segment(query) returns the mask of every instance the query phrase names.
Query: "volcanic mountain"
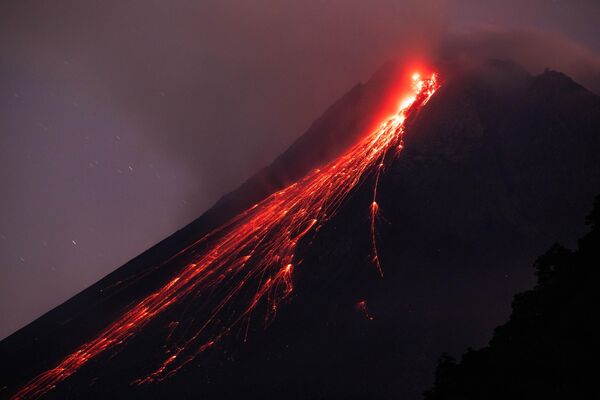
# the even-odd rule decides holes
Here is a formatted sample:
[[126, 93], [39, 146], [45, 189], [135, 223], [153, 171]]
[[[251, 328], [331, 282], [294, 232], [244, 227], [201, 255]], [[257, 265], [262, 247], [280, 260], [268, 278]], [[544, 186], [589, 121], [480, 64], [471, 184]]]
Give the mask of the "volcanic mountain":
[[[423, 106], [408, 113], [402, 153], [386, 159], [381, 172], [365, 173], [331, 216], [312, 233], [298, 236], [294, 269], [272, 289], [280, 303], [262, 299], [256, 310], [217, 341], [201, 343], [197, 355], [164, 377], [158, 373], [178, 356], [178, 347], [209, 318], [199, 299], [182, 301], [158, 314], [139, 331], [85, 362], [73, 373], [44, 393], [44, 398], [158, 398], [251, 399], [280, 397], [293, 398], [392, 398], [417, 399], [432, 382], [436, 361], [442, 352], [462, 353], [468, 345], [483, 345], [491, 337], [493, 328], [508, 317], [512, 295], [534, 284], [530, 263], [554, 241], [570, 244], [583, 232], [578, 222], [583, 219], [600, 187], [600, 98], [557, 71], [547, 71], [535, 77], [511, 62], [492, 60], [472, 68], [443, 63], [438, 70], [443, 84]], [[286, 152], [195, 221], [0, 343], [1, 367], [0, 396], [9, 398], [43, 372], [51, 370], [148, 296], [169, 285], [175, 285], [191, 256], [184, 249], [200, 255], [211, 245], [197, 242], [208, 234], [219, 236], [219, 227], [269, 197], [335, 160], [396, 108], [403, 67], [388, 62], [367, 83], [357, 85], [327, 110]], [[376, 205], [378, 212], [375, 238], [371, 229]], [[258, 293], [275, 276], [259, 281]], [[223, 295], [217, 291], [208, 294], [209, 299]], [[374, 259], [373, 238], [376, 242], [378, 259]], [[377, 204], [373, 198], [373, 187], [377, 187]], [[224, 315], [214, 317], [225, 324]], [[374, 264], [381, 264], [383, 277]]]

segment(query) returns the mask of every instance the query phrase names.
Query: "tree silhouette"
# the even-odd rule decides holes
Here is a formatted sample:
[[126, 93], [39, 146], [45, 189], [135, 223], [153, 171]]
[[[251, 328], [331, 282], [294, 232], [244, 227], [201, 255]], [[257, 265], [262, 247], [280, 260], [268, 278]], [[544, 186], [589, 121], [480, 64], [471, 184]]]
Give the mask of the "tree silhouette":
[[585, 221], [592, 230], [578, 241], [577, 250], [572, 251], [556, 243], [534, 263], [538, 283], [533, 289], [515, 296], [509, 321], [505, 324], [496, 328], [489, 345], [479, 350], [468, 350], [458, 363], [446, 354], [442, 356], [437, 366], [434, 387], [423, 395], [425, 400], [500, 399], [545, 399], [598, 398], [599, 389], [595, 381], [598, 364], [598, 334], [599, 322], [597, 305], [599, 301], [598, 270], [600, 266], [600, 196], [595, 199], [594, 208]]

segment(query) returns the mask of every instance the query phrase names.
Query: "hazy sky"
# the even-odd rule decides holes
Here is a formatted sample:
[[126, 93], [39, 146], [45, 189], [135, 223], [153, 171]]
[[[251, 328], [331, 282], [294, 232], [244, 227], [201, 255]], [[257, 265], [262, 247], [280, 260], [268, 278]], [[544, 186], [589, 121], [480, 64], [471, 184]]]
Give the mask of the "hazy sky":
[[86, 287], [201, 214], [223, 194], [235, 187], [287, 147], [324, 109], [359, 81], [365, 81], [384, 60], [398, 56], [432, 57], [444, 50], [484, 57], [515, 58], [536, 73], [547, 66], [563, 70], [600, 93], [600, 1], [517, 1], [349, 0], [319, 1], [232, 0], [174, 1], [3, 1], [0, 11], [0, 335], [4, 337]]

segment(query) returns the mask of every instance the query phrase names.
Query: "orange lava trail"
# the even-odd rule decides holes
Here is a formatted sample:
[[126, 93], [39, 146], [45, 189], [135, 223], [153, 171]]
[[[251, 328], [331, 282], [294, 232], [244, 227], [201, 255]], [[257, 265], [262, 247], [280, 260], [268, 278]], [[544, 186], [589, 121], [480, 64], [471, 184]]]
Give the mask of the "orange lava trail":
[[[122, 344], [138, 332], [158, 315], [177, 302], [193, 298], [203, 300], [206, 318], [191, 336], [180, 341], [173, 350], [167, 352], [167, 358], [154, 372], [133, 382], [139, 384], [160, 380], [172, 374], [223, 338], [241, 321], [248, 319], [260, 303], [267, 307], [265, 323], [274, 316], [281, 301], [293, 291], [292, 274], [299, 261], [294, 258], [297, 242], [311, 231], [315, 231], [338, 210], [342, 203], [365, 175], [375, 169], [376, 179], [371, 208], [371, 233], [375, 265], [382, 275], [375, 237], [375, 220], [378, 209], [376, 201], [378, 181], [386, 155], [392, 150], [395, 156], [402, 150], [406, 117], [425, 104], [438, 87], [435, 73], [425, 80], [416, 74], [413, 77], [413, 94], [402, 103], [398, 112], [361, 140], [340, 157], [320, 169], [315, 169], [297, 182], [275, 193], [237, 216], [210, 235], [208, 248], [204, 250], [192, 247], [185, 250], [194, 259], [163, 287], [141, 300], [106, 328], [95, 338], [81, 346], [56, 366], [33, 379], [15, 394], [14, 399], [38, 398], [75, 373], [85, 364], [105, 351]], [[178, 326], [178, 322], [172, 322], [169, 337]]]

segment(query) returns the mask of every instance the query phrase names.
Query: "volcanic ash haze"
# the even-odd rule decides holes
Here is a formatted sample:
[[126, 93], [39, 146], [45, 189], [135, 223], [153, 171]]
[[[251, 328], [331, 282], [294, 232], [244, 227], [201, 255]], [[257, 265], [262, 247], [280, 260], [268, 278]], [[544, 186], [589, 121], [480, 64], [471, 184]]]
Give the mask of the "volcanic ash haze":
[[[126, 334], [94, 343], [103, 350], [84, 360], [71, 375], [65, 370], [33, 382], [31, 396], [47, 384], [59, 383], [46, 397], [152, 397], [261, 398], [274, 396], [344, 398], [418, 398], [431, 381], [436, 360], [443, 351], [462, 351], [466, 346], [486, 342], [493, 327], [507, 316], [511, 295], [531, 283], [529, 264], [550, 240], [575, 238], [578, 228], [571, 222], [580, 220], [600, 184], [599, 144], [600, 99], [557, 71], [533, 76], [512, 63], [492, 61], [468, 70], [447, 66], [440, 69], [444, 84], [429, 101], [428, 89], [414, 101], [424, 108], [406, 108], [408, 127], [405, 134], [397, 128], [405, 122], [402, 113], [378, 131], [392, 133], [388, 141], [364, 133], [375, 132], [383, 112], [398, 103], [399, 81], [407, 72], [392, 64], [385, 65], [367, 84], [356, 86], [328, 110], [288, 151], [193, 223], [1, 343], [5, 393], [14, 393], [37, 375], [54, 368], [83, 344], [114, 330], [134, 324]], [[235, 233], [223, 248], [218, 248], [237, 226], [264, 238], [240, 246]], [[208, 258], [219, 267], [197, 286], [189, 285], [198, 275], [193, 271]], [[132, 310], [153, 313], [139, 332], [136, 319], [122, 319]], [[188, 247], [237, 214], [231, 223], [198, 244]], [[322, 175], [329, 168], [358, 165], [358, 169]], [[296, 190], [308, 194], [307, 205], [294, 202]], [[318, 195], [324, 186], [332, 188], [325, 202]], [[378, 271], [374, 243], [385, 275], [383, 280]], [[195, 296], [191, 288], [200, 288], [211, 296]], [[316, 191], [314, 176], [326, 176]], [[242, 282], [254, 282], [253, 288], [242, 289]], [[189, 295], [176, 299], [165, 291]], [[275, 191], [273, 202], [260, 201]], [[405, 148], [397, 160], [394, 154], [401, 145]], [[163, 381], [182, 364], [186, 367]], [[230, 253], [223, 265], [217, 260]], [[153, 308], [154, 301], [167, 306]], [[263, 233], [261, 226], [273, 227]]]

